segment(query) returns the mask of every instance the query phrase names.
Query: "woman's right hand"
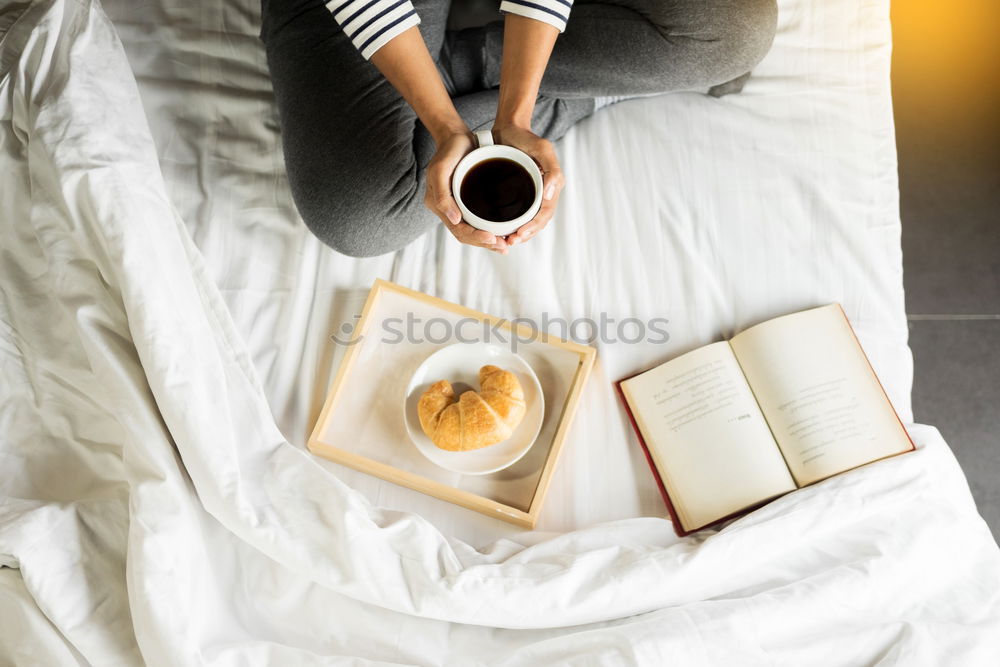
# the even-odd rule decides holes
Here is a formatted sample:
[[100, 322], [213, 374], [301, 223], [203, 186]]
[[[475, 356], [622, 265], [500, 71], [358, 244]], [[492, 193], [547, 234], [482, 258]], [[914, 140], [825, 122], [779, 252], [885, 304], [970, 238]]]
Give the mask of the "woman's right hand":
[[475, 147], [474, 136], [457, 112], [417, 26], [412, 26], [391, 39], [371, 56], [371, 62], [379, 69], [413, 109], [432, 137], [437, 149], [426, 170], [427, 183], [424, 204], [440, 218], [451, 233], [461, 242], [486, 248], [505, 254], [509, 246], [504, 239], [474, 228], [462, 221], [460, 212], [451, 191], [451, 178], [459, 161]]
[[459, 242], [489, 249], [502, 254], [508, 253], [508, 245], [504, 238], [473, 227], [462, 220], [460, 212], [452, 192], [451, 183], [453, 174], [460, 160], [476, 147], [473, 134], [467, 131], [461, 132], [454, 132], [437, 141], [437, 150], [426, 169], [426, 191], [424, 201], [425, 205], [442, 220], [446, 227]]

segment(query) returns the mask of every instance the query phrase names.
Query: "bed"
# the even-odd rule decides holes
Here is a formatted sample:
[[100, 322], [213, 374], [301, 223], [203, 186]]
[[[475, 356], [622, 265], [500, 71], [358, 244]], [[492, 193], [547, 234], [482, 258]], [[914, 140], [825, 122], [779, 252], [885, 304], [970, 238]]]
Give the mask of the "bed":
[[[288, 191], [254, 0], [190, 3], [75, 0], [0, 0], [0, 370], [0, 653], [15, 664], [496, 664], [993, 664], [1000, 653], [1000, 552], [976, 509], [958, 464], [935, 428], [912, 421], [889, 72], [888, 0], [781, 1], [776, 44], [738, 96], [678, 94], [618, 103], [584, 121], [557, 144], [568, 182], [556, 220], [538, 238], [502, 257], [458, 245], [441, 229], [390, 255], [362, 260], [338, 255], [312, 237], [297, 216]], [[352, 323], [377, 277], [491, 313], [532, 318], [667, 318], [669, 341], [658, 345], [595, 340], [598, 356], [536, 528], [529, 532], [309, 455], [304, 445], [343, 352], [329, 337]], [[841, 302], [918, 451], [795, 492], [718, 530], [678, 540], [613, 391], [612, 381], [771, 317], [831, 301]]]

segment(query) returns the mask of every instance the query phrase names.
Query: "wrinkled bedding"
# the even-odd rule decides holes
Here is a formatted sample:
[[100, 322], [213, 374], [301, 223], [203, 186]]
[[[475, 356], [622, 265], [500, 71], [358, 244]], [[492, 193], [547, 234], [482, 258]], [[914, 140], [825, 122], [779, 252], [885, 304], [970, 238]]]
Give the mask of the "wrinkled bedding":
[[[888, 4], [882, 0], [783, 3], [776, 46], [740, 96], [671, 95], [617, 104], [579, 125], [558, 146], [569, 182], [557, 220], [539, 238], [501, 258], [457, 245], [439, 231], [392, 255], [360, 261], [337, 255], [310, 236], [294, 213], [281, 166], [280, 143], [251, 2], [108, 4], [109, 15], [93, 0], [0, 1], [0, 656], [14, 664], [667, 664], [993, 664], [1000, 651], [1000, 552], [975, 508], [962, 473], [936, 428], [912, 423], [888, 73]], [[486, 311], [524, 317], [666, 317], [671, 338], [660, 346], [597, 340], [598, 359], [536, 532], [528, 532], [314, 458], [303, 447], [341, 353], [328, 337], [357, 314], [373, 277], [381, 277]], [[840, 300], [918, 449], [791, 494], [719, 530], [676, 539], [609, 384], [612, 380], [785, 311]]]

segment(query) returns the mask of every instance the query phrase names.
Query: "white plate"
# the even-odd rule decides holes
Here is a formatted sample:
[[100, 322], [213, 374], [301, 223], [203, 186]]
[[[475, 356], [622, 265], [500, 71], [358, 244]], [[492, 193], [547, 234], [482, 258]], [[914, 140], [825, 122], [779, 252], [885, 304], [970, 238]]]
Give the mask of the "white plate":
[[[458, 343], [439, 349], [424, 360], [412, 377], [406, 390], [404, 405], [406, 426], [412, 441], [423, 455], [438, 466], [454, 472], [473, 475], [482, 475], [498, 471], [510, 466], [524, 456], [537, 438], [544, 418], [544, 400], [540, 383], [531, 367], [518, 355], [500, 346], [483, 343]], [[502, 442], [475, 450], [463, 452], [452, 452], [437, 447], [424, 433], [419, 421], [417, 405], [422, 394], [436, 381], [447, 380], [454, 386], [457, 395], [468, 389], [479, 391], [478, 374], [481, 366], [491, 364], [514, 373], [520, 382], [525, 396], [526, 414], [511, 436]]]

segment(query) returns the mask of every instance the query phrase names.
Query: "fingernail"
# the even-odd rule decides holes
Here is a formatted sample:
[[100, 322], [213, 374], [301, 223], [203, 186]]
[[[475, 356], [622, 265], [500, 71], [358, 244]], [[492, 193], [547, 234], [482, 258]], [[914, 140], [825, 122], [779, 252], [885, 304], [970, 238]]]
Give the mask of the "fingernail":
[[553, 198], [555, 191], [555, 185], [551, 183], [548, 187], [545, 192], [544, 197], [546, 200], [550, 200]]
[[461, 216], [460, 212], [455, 209], [450, 209], [447, 214], [448, 219], [454, 224], [458, 224], [461, 220]]

